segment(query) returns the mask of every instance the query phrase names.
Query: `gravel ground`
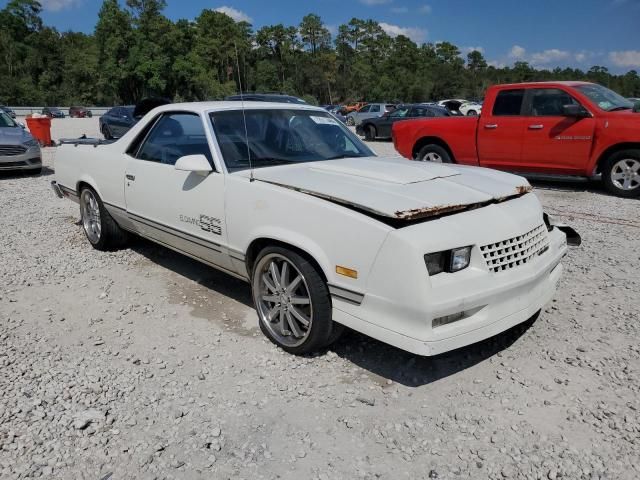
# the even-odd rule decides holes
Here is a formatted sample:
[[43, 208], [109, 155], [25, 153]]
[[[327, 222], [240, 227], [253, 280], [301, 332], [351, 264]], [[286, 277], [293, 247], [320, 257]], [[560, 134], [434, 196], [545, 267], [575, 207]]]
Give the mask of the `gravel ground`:
[[[612, 198], [591, 184], [536, 184], [536, 191], [551, 214], [578, 228], [585, 242], [565, 259], [566, 271], [555, 299], [535, 321], [476, 345], [433, 358], [416, 357], [351, 331], [328, 351], [304, 359], [285, 354], [262, 338], [246, 284], [143, 240], [134, 241], [130, 249], [103, 254], [91, 249], [81, 230], [77, 204], [55, 198], [49, 188], [55, 149], [47, 150], [43, 176], [4, 175], [0, 177], [0, 403], [0, 479], [43, 477], [59, 479], [421, 479], [425, 478], [632, 479], [640, 478], [640, 349], [638, 338], [640, 303], [640, 255], [638, 201]], [[54, 120], [53, 138], [97, 132], [97, 120]], [[383, 154], [394, 150], [390, 143], [375, 142], [372, 147]]]

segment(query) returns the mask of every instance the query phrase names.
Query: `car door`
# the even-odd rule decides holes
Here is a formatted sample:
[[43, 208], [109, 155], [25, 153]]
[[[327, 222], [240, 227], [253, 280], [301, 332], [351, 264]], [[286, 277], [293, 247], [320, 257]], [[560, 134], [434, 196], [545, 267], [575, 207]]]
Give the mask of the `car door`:
[[359, 110], [353, 113], [355, 124], [358, 125], [362, 122], [363, 119], [368, 118], [367, 115], [370, 110], [371, 106], [372, 105], [366, 105]]
[[364, 114], [360, 120], [361, 121], [366, 120], [364, 119], [376, 118], [382, 115], [382, 106], [379, 104], [374, 104], [369, 106], [369, 111], [365, 114]]
[[524, 103], [525, 89], [507, 89], [498, 91], [492, 111], [483, 112], [478, 121], [477, 144], [480, 166], [500, 169], [515, 170], [522, 170], [521, 157], [522, 149], [523, 131], [525, 120], [522, 114]]
[[[230, 259], [226, 250], [227, 238], [224, 210], [224, 176], [215, 165], [212, 155], [212, 139], [209, 127], [200, 115], [190, 112], [169, 112], [161, 115], [144, 130], [129, 149], [124, 181], [127, 214], [140, 234], [214, 266], [231, 271]], [[196, 154], [205, 155], [214, 170], [206, 175], [200, 173], [176, 170], [175, 163], [181, 157]]]
[[409, 107], [398, 107], [395, 111], [376, 120], [376, 124], [379, 137], [390, 138], [392, 130], [393, 123], [406, 119], [409, 114]]
[[525, 124], [523, 132], [522, 168], [534, 172], [562, 174], [572, 174], [583, 171], [590, 157], [595, 127], [595, 120], [584, 107], [585, 117], [568, 116], [563, 113], [563, 106], [568, 105], [577, 105], [582, 106], [570, 93], [559, 88], [537, 88], [528, 90], [525, 99]]

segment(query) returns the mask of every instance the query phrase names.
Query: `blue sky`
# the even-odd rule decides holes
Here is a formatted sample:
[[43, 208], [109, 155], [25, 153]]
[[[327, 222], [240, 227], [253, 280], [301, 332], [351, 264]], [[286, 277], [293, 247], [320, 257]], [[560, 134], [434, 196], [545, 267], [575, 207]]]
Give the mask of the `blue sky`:
[[[640, 70], [640, 0], [421, 0], [220, 0], [167, 0], [168, 6], [165, 13], [172, 19], [193, 18], [204, 8], [222, 8], [233, 17], [248, 19], [256, 29], [263, 25], [279, 23], [297, 25], [306, 13], [318, 13], [332, 31], [353, 17], [378, 20], [391, 35], [403, 33], [419, 42], [451, 41], [463, 49], [477, 48], [483, 52], [487, 60], [498, 66], [524, 60], [539, 67], [570, 66], [586, 69], [595, 64], [605, 66], [616, 72], [625, 72], [632, 69]], [[74, 29], [88, 32], [93, 30], [101, 0], [40, 0], [45, 9], [44, 18], [46, 23], [61, 30]], [[0, 5], [4, 6], [8, 0], [0, 0]]]

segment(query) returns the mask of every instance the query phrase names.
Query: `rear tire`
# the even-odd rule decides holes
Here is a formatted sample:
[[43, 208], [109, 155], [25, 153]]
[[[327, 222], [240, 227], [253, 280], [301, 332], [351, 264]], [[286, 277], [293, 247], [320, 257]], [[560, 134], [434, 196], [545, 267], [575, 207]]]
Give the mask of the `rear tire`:
[[448, 152], [442, 147], [436, 144], [430, 144], [421, 148], [415, 160], [422, 161], [430, 161], [436, 163], [454, 163], [450, 156]]
[[634, 198], [640, 196], [640, 150], [636, 149], [629, 149], [616, 152], [609, 156], [602, 166], [602, 181], [607, 191], [616, 196], [627, 198]]
[[478, 114], [476, 110], [470, 110], [467, 112], [467, 116], [477, 116]]
[[88, 187], [84, 187], [81, 191], [79, 201], [80, 199], [81, 220], [86, 237], [94, 248], [101, 251], [107, 251], [119, 248], [125, 244], [128, 238], [127, 232], [121, 229], [106, 209], [100, 198], [92, 188]]
[[252, 292], [255, 307], [258, 314], [260, 328], [267, 338], [279, 347], [291, 354], [302, 355], [317, 351], [327, 346], [339, 329], [332, 320], [332, 306], [328, 286], [314, 265], [298, 253], [279, 246], [271, 246], [263, 249], [256, 259], [251, 276]]
[[372, 125], [368, 125], [364, 127], [365, 136], [365, 140], [369, 141], [373, 141], [376, 139], [377, 133], [376, 128]]

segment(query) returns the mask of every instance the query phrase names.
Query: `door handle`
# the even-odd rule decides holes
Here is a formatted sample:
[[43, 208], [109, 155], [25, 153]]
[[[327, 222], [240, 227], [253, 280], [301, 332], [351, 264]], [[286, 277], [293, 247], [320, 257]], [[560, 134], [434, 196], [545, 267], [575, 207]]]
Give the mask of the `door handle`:
[[483, 128], [488, 129], [497, 129], [498, 125], [496, 124], [487, 124], [483, 126], [485, 127]]
[[527, 127], [531, 130], [540, 130], [544, 128], [544, 125], [540, 124], [536, 124], [534, 125], [529, 125], [529, 127]]
[[130, 174], [126, 174], [126, 179], [131, 181], [135, 181], [135, 176]]

